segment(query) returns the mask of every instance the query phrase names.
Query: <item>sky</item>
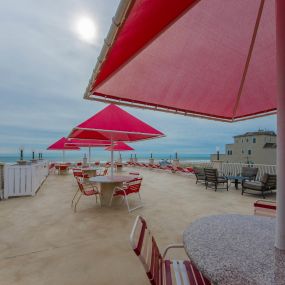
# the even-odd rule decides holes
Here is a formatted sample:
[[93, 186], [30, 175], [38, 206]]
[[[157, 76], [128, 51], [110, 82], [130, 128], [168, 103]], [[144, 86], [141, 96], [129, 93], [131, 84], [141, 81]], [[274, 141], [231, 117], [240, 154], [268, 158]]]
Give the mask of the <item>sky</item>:
[[[120, 0], [67, 0], [55, 1], [33, 0], [0, 0], [1, 7], [0, 12], [1, 23], [0, 28], [1, 41], [0, 48], [0, 97], [1, 101], [0, 122], [0, 154], [8, 154], [17, 152], [20, 146], [24, 146], [26, 151], [37, 150], [44, 150], [57, 139], [67, 135], [74, 126], [85, 120], [107, 105], [83, 99], [83, 95], [105, 38]], [[223, 153], [224, 145], [233, 141], [231, 137], [245, 132], [263, 129], [276, 131], [276, 116], [271, 116], [235, 123], [225, 123], [159, 112], [124, 107], [124, 109], [166, 134], [166, 137], [158, 140], [139, 142], [131, 145], [139, 152], [166, 153], [205, 154], [214, 153], [218, 145]], [[76, 24], [79, 17], [89, 17], [94, 21], [97, 31], [97, 37], [91, 42], [83, 41], [76, 31]]]

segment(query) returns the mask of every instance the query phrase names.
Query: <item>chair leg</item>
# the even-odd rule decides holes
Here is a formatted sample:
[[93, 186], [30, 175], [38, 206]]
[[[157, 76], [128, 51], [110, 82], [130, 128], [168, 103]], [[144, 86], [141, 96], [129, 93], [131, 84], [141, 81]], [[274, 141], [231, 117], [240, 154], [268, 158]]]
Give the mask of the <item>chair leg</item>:
[[111, 207], [114, 195], [115, 191], [114, 189], [112, 193], [112, 194], [109, 205]]
[[128, 210], [129, 214], [131, 211], [129, 205], [127, 196], [125, 196], [125, 200]]
[[80, 190], [78, 189], [74, 196], [73, 197], [71, 204], [71, 206], [72, 206], [75, 199], [75, 198]]
[[74, 212], [76, 212], [77, 206], [77, 205], [79, 201], [82, 196], [82, 193], [80, 193], [80, 195], [74, 206]]

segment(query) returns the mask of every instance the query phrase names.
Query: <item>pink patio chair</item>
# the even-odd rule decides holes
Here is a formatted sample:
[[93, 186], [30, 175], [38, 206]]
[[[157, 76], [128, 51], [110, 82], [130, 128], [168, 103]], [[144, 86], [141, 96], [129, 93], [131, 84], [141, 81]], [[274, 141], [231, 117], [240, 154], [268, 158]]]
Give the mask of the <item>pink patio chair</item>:
[[145, 219], [140, 216], [137, 216], [130, 237], [131, 245], [135, 253], [139, 258], [143, 265], [149, 280], [152, 285], [170, 285], [174, 284], [185, 285], [210, 285], [211, 283], [207, 278], [202, 275], [190, 260], [171, 260], [166, 258], [168, 250], [172, 248], [184, 248], [183, 244], [174, 244], [167, 247], [162, 255], [160, 252], [154, 237], [148, 227]]
[[257, 200], [254, 204], [254, 215], [264, 216], [275, 217], [276, 215], [276, 201], [264, 200]]
[[[114, 188], [112, 196], [110, 203], [110, 207], [112, 205], [113, 197], [117, 197], [119, 196], [123, 197], [123, 201], [124, 199], [128, 209], [129, 214], [132, 211], [142, 207], [143, 206], [142, 203], [140, 195], [140, 191], [142, 180], [142, 178], [141, 177], [137, 177], [132, 180], [126, 183], [125, 184], [123, 187], [118, 187], [118, 186]], [[133, 208], [130, 208], [128, 199], [128, 195], [132, 195], [130, 194], [137, 194], [139, 198], [140, 202], [141, 203], [137, 206]]]
[[[96, 204], [99, 196], [99, 202], [100, 200], [100, 192], [97, 187], [93, 184], [87, 183], [89, 184], [85, 184], [83, 180], [83, 178], [77, 177], [76, 178], [78, 186], [78, 189], [73, 198], [71, 204], [74, 208], [74, 212], [76, 212], [78, 202], [82, 196], [82, 195], [87, 196], [94, 196], [95, 194], [96, 200]], [[100, 204], [101, 206], [101, 201]]]
[[55, 168], [56, 170], [55, 166], [55, 163], [50, 163], [49, 166], [49, 173], [55, 173]]

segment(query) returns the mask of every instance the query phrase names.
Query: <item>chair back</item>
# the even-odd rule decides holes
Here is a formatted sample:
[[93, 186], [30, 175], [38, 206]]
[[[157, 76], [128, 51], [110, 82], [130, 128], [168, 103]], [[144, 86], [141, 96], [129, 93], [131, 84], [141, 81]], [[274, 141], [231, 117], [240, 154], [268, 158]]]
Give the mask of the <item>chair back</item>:
[[76, 177], [76, 179], [80, 192], [85, 195], [85, 192], [83, 184], [82, 178], [78, 177]]
[[140, 216], [137, 216], [130, 237], [131, 246], [143, 265], [147, 275], [152, 285], [163, 285], [162, 274], [162, 265], [163, 259], [156, 242], [150, 231], [147, 226], [147, 224], [144, 218]]
[[242, 167], [242, 169], [241, 176], [246, 177], [252, 180], [255, 180], [258, 172], [258, 168], [250, 167]]
[[257, 200], [254, 204], [254, 215], [264, 216], [275, 217], [276, 215], [276, 203], [275, 201], [263, 200]]
[[217, 180], [218, 174], [217, 169], [211, 168], [204, 168], [204, 170], [206, 181], [211, 182], [216, 182]]
[[261, 181], [266, 189], [276, 189], [276, 180], [277, 178], [275, 174], [271, 174], [265, 173], [263, 176]]
[[59, 169], [60, 171], [64, 171], [68, 169], [69, 166], [67, 165], [59, 165]]
[[100, 175], [106, 176], [108, 173], [108, 167], [105, 167], [102, 174]]
[[126, 183], [127, 189], [125, 190], [127, 194], [134, 193], [138, 193], [140, 190], [141, 185], [142, 181], [142, 178], [140, 177], [136, 177], [136, 178]]

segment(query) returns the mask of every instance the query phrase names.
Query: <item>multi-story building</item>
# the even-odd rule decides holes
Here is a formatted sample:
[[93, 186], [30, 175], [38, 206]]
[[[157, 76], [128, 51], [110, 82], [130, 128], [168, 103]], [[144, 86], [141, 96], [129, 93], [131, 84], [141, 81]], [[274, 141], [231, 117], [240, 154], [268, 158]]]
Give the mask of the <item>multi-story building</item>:
[[[271, 131], [266, 131], [260, 130], [256, 132], [248, 132], [244, 134], [240, 135], [234, 136], [234, 143], [225, 145], [225, 154], [221, 155], [220, 159], [226, 162], [235, 162], [250, 163], [261, 164], [276, 165], [276, 136], [275, 132]], [[212, 159], [216, 159], [216, 157], [212, 156]]]

